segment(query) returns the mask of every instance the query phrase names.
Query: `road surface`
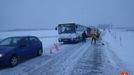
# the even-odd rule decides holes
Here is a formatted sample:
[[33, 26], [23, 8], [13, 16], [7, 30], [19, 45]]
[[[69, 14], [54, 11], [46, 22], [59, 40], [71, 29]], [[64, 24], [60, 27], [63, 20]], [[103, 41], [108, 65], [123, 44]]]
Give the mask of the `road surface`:
[[[95, 45], [91, 45], [91, 40], [89, 39], [85, 42], [83, 42], [75, 44], [66, 44], [60, 45], [59, 50], [59, 51], [52, 54], [47, 54], [44, 52], [43, 56], [35, 58], [32, 59], [27, 61], [23, 62], [17, 66], [13, 68], [1, 68], [0, 71], [0, 75], [119, 75], [121, 71], [128, 71], [126, 68], [122, 67], [120, 63], [119, 62], [113, 63], [117, 65], [116, 66], [112, 63], [107, 54], [108, 49], [106, 45], [102, 45], [102, 44], [103, 43], [99, 42]], [[112, 50], [110, 53], [112, 54]], [[120, 64], [119, 66], [116, 64]], [[116, 56], [115, 58], [117, 58]]]

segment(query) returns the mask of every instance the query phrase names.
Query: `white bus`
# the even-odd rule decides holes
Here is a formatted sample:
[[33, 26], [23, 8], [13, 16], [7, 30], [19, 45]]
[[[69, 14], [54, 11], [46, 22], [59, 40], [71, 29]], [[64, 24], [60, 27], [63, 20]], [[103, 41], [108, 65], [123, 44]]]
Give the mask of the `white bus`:
[[78, 42], [82, 40], [82, 33], [88, 29], [86, 28], [88, 27], [77, 24], [73, 23], [66, 23], [64, 24], [59, 24], [58, 27], [59, 38], [58, 41], [61, 42], [65, 43], [68, 42]]

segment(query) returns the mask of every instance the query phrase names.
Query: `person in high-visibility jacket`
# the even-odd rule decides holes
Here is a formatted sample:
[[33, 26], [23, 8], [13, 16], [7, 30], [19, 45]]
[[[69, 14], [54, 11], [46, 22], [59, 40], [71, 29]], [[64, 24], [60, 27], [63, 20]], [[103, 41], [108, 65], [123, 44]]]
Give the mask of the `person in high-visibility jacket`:
[[93, 40], [96, 45], [97, 36], [97, 33], [95, 31], [92, 35], [91, 45], [93, 42]]

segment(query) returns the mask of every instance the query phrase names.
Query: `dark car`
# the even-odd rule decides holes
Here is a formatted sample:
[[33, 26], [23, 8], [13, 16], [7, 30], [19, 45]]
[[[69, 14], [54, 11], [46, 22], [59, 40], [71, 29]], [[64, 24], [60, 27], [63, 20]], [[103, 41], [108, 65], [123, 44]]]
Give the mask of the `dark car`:
[[37, 56], [41, 56], [43, 53], [42, 43], [37, 37], [33, 36], [18, 36], [16, 37], [11, 37], [5, 38], [5, 39], [0, 41], [0, 65], [7, 65], [12, 66], [12, 67], [17, 65], [21, 60], [25, 60], [29, 58]]

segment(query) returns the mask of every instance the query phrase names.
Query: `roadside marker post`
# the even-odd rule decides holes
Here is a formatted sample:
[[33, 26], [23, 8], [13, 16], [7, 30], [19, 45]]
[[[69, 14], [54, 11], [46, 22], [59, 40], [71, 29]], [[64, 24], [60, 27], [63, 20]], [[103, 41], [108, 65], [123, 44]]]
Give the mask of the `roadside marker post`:
[[50, 48], [50, 54], [52, 54], [52, 48]]

